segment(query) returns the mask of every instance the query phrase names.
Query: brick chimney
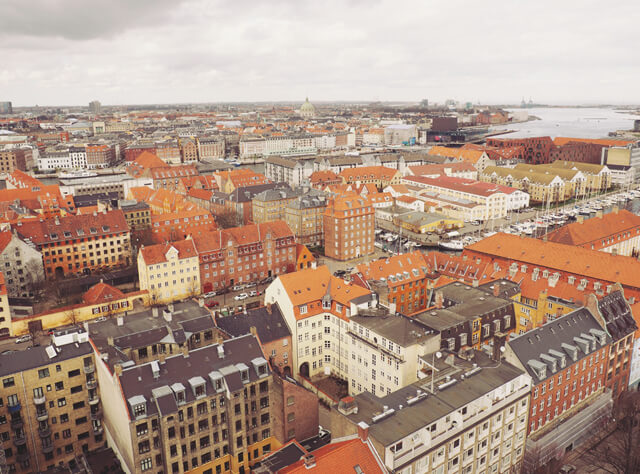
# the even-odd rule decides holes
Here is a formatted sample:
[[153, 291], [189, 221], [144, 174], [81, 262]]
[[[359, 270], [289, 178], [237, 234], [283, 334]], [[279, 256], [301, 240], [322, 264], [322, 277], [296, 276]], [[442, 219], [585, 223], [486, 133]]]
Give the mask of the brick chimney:
[[181, 351], [182, 353], [184, 358], [188, 358], [189, 356], [189, 349], [186, 343], [181, 347]]
[[114, 367], [114, 371], [116, 376], [121, 376], [123, 371], [122, 366], [121, 364], [115, 364]]
[[304, 460], [304, 464], [306, 469], [310, 469], [316, 466], [315, 458], [313, 454], [307, 454], [303, 457]]
[[255, 326], [251, 326], [249, 329], [251, 334], [255, 336], [257, 336], [257, 328]]
[[361, 440], [362, 442], [366, 442], [368, 438], [369, 426], [366, 422], [362, 421], [360, 422], [359, 422], [357, 426], [358, 428], [358, 436]]
[[266, 310], [268, 314], [272, 314], [272, 305], [271, 303], [267, 303], [266, 306]]
[[444, 297], [442, 291], [439, 290], [435, 292], [435, 304], [436, 308], [441, 309], [444, 307]]
[[497, 281], [495, 281], [493, 287], [493, 295], [497, 297], [500, 296], [500, 283]]

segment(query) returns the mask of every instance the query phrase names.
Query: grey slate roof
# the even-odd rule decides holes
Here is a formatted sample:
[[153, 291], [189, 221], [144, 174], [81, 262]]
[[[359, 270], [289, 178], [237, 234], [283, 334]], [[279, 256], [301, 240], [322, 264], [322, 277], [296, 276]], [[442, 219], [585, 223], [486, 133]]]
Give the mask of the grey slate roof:
[[90, 343], [85, 342], [77, 344], [73, 343], [60, 346], [56, 346], [57, 350], [57, 356], [50, 358], [47, 354], [45, 346], [35, 347], [7, 354], [0, 355], [0, 377], [6, 376], [24, 371], [59, 363], [59, 362], [91, 354], [93, 351]]
[[[207, 397], [216, 392], [209, 374], [216, 371], [221, 374], [229, 390], [234, 391], [241, 389], [243, 385], [237, 365], [243, 363], [248, 366], [249, 380], [253, 382], [260, 379], [252, 360], [261, 359], [266, 365], [266, 375], [270, 372], [257, 339], [250, 334], [225, 341], [222, 345], [224, 352], [222, 358], [219, 349], [220, 343], [189, 351], [188, 357], [178, 354], [167, 358], [163, 362], [152, 362], [124, 369], [119, 378], [125, 400], [145, 398], [146, 403], [147, 416], [159, 413], [163, 415], [177, 412], [177, 403], [170, 398], [168, 389], [173, 393], [170, 387], [177, 383], [185, 387], [184, 393], [187, 404], [196, 399], [189, 380], [199, 376], [204, 379]], [[160, 370], [158, 378], [154, 377], [152, 368], [155, 363]], [[130, 418], [134, 418], [131, 405], [127, 404], [130, 411]]]
[[605, 296], [598, 301], [598, 310], [606, 322], [606, 330], [612, 337], [614, 341], [620, 340], [638, 329], [629, 306], [622, 293], [618, 290], [611, 293]]
[[268, 311], [267, 307], [261, 307], [250, 310], [248, 310], [246, 315], [243, 313], [238, 313], [226, 316], [217, 317], [216, 322], [218, 327], [228, 334], [233, 337], [249, 334], [251, 327], [255, 327], [260, 340], [263, 344], [291, 336], [291, 332], [286, 323], [279, 308], [278, 304], [271, 305], [271, 312]]

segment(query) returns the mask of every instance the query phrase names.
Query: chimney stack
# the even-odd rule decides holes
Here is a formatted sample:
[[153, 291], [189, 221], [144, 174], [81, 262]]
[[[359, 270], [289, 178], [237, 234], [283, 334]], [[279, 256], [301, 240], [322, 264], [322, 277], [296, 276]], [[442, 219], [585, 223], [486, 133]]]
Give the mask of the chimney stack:
[[500, 282], [496, 281], [493, 286], [493, 295], [497, 297], [500, 296]]
[[186, 343], [181, 347], [181, 351], [182, 353], [184, 358], [188, 358], [189, 356], [189, 349]]
[[435, 304], [436, 308], [441, 309], [444, 307], [444, 297], [443, 292], [439, 290], [435, 292]]
[[362, 442], [366, 442], [368, 438], [369, 425], [366, 422], [362, 421], [360, 422], [359, 422], [357, 426], [358, 428], [358, 437], [360, 438]]
[[118, 316], [117, 319], [117, 326], [123, 326], [124, 322], [124, 318], [122, 316]]
[[315, 458], [313, 454], [307, 454], [303, 456], [304, 462], [304, 464], [306, 469], [310, 469], [316, 465]]
[[158, 307], [154, 307], [156, 306], [152, 307], [152, 316], [154, 317], [158, 317], [159, 315], [159, 311]]
[[253, 336], [257, 336], [257, 328], [255, 326], [251, 326], [250, 328], [250, 332]]
[[114, 367], [114, 371], [116, 376], [121, 376], [123, 371], [122, 366], [121, 364], [115, 364]]
[[112, 336], [108, 336], [107, 338], [107, 342], [109, 346], [114, 346], [114, 338]]
[[271, 303], [267, 303], [266, 306], [266, 310], [268, 314], [272, 314], [272, 305]]

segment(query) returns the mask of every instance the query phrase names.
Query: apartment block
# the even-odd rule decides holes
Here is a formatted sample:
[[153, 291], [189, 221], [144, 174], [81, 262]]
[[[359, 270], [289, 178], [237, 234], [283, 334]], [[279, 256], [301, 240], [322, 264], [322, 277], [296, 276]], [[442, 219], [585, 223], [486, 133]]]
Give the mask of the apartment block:
[[0, 173], [4, 174], [8, 174], [12, 173], [16, 170], [27, 171], [34, 167], [33, 158], [33, 150], [30, 148], [9, 148], [7, 149], [0, 149]]
[[372, 254], [374, 250], [374, 208], [368, 199], [353, 195], [336, 197], [328, 201], [323, 218], [323, 227], [326, 256], [338, 260], [348, 260]]
[[223, 137], [198, 137], [197, 142], [198, 154], [201, 160], [210, 159], [219, 159], [224, 157], [225, 153], [225, 142]]
[[199, 260], [200, 270], [200, 280], [203, 293], [244, 283], [253, 282], [293, 271], [296, 267], [296, 241], [291, 231], [283, 221], [276, 221], [263, 224], [257, 224], [218, 230], [194, 237], [194, 242]]
[[469, 361], [451, 356], [451, 365], [442, 362], [436, 365], [439, 374], [435, 380], [423, 379], [390, 394], [377, 396], [367, 392], [343, 398], [337, 408], [332, 408], [330, 429], [334, 438], [357, 435], [362, 439], [370, 439], [386, 470], [405, 474], [426, 472], [441, 474], [457, 473], [478, 474], [519, 471], [524, 452], [527, 430], [531, 377], [522, 370], [504, 361], [498, 365], [479, 352], [473, 352]]
[[184, 240], [167, 243], [141, 247], [137, 256], [138, 273], [141, 290], [148, 290], [152, 303], [165, 303], [192, 297], [200, 293], [200, 274], [198, 262], [198, 255], [193, 240], [189, 238]]
[[284, 211], [284, 219], [294, 234], [298, 243], [308, 246], [322, 246], [324, 241], [324, 234], [323, 230], [324, 222], [324, 214], [327, 203], [327, 200], [324, 193], [317, 192], [311, 189], [308, 193], [289, 202]]
[[8, 292], [11, 297], [26, 297], [33, 296], [34, 286], [44, 279], [44, 273], [42, 255], [32, 246], [23, 241], [10, 231], [0, 232], [0, 271], [4, 272]]
[[9, 303], [8, 298], [8, 291], [5, 283], [5, 279], [4, 274], [0, 271], [0, 336], [6, 337], [12, 334], [11, 323], [11, 315]]
[[172, 473], [197, 472], [249, 472], [252, 462], [280, 446], [274, 435], [272, 411], [272, 375], [267, 361], [263, 356], [258, 340], [251, 334], [175, 355], [163, 357], [158, 360], [136, 366], [114, 365], [114, 377], [102, 360], [98, 373], [101, 383], [104, 378], [105, 426], [128, 471], [134, 473], [150, 471]]
[[63, 277], [69, 275], [85, 274], [125, 266], [131, 264], [130, 235], [129, 228], [121, 209], [98, 213], [77, 215], [69, 215], [44, 219], [19, 221], [13, 228], [21, 239], [32, 244], [42, 255], [46, 279]]
[[252, 205], [253, 223], [258, 224], [278, 220], [284, 220], [285, 216], [285, 210], [289, 204], [301, 195], [303, 191], [298, 191], [286, 188], [266, 190], [254, 196]]
[[0, 355], [0, 376], [3, 386], [0, 413], [0, 431], [2, 435], [4, 453], [7, 465], [12, 472], [41, 472], [59, 465], [74, 466], [76, 454], [97, 448], [104, 443], [102, 420], [103, 412], [95, 371], [94, 355], [85, 331], [61, 332], [52, 336], [51, 344], [45, 347], [35, 347], [9, 354]]

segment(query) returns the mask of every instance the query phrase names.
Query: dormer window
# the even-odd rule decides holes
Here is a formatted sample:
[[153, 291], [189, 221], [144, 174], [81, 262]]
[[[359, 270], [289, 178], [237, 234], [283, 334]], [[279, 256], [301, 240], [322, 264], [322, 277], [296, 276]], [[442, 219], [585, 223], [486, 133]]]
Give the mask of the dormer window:
[[185, 388], [183, 384], [179, 383], [173, 383], [175, 384], [171, 385], [171, 390], [173, 391], [176, 401], [177, 405], [182, 405], [186, 403], [186, 401]]
[[137, 395], [127, 399], [132, 409], [134, 418], [138, 419], [146, 416], [146, 398], [141, 395]]
[[238, 363], [240, 364], [236, 364], [236, 368], [239, 370], [241, 379], [244, 385], [250, 381], [249, 374], [249, 367], [247, 366], [243, 363]]
[[188, 381], [190, 385], [193, 392], [195, 398], [198, 399], [206, 396], [206, 382], [204, 378], [200, 376], [196, 376], [189, 379]]
[[268, 375], [267, 366], [267, 362], [264, 358], [260, 357], [252, 360], [252, 364], [259, 378], [262, 378]]
[[221, 392], [224, 388], [223, 379], [224, 381], [223, 376], [220, 372], [216, 371], [213, 371], [208, 374], [215, 392], [217, 393]]

